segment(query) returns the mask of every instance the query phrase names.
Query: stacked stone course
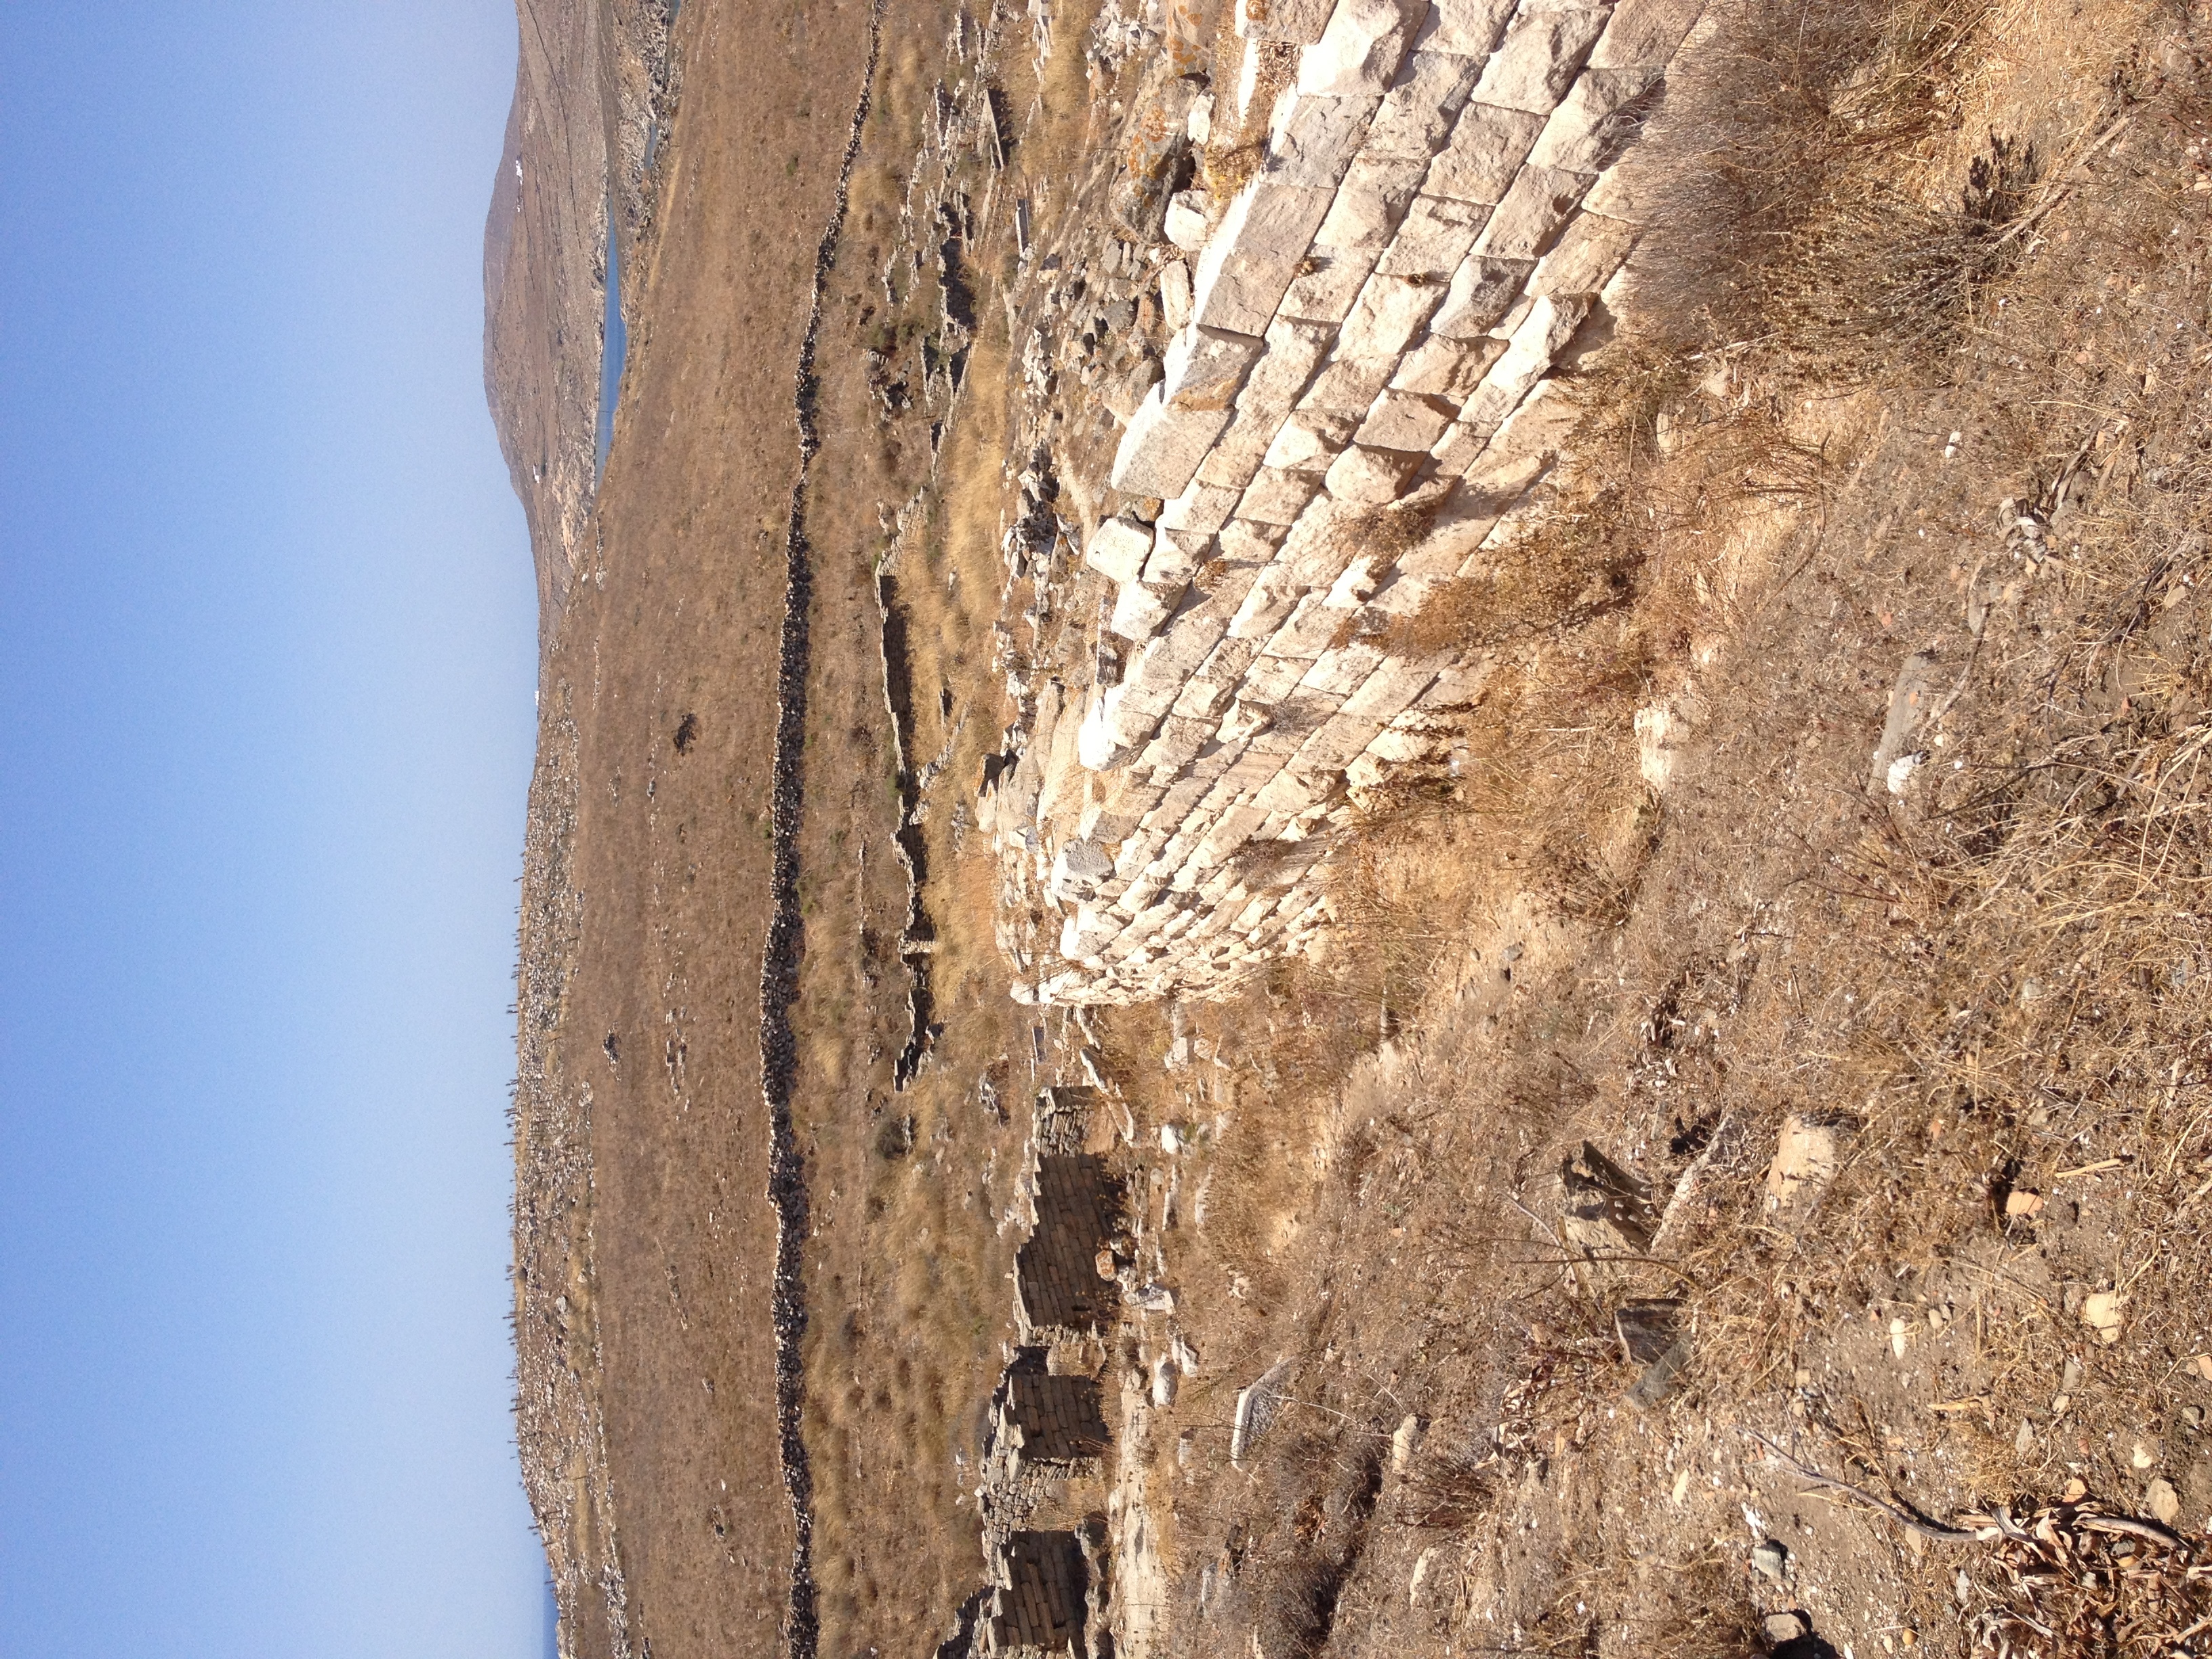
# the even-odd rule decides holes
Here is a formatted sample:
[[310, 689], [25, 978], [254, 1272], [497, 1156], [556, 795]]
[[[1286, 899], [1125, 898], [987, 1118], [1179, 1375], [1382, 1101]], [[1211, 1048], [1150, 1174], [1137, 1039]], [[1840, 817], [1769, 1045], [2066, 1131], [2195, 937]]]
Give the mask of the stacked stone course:
[[[1702, 1], [1276, 0], [1237, 8], [1249, 95], [1262, 46], [1298, 47], [1298, 72], [1270, 111], [1265, 162], [1218, 214], [1191, 270], [1189, 313], [1121, 437], [1109, 482], [1139, 507], [1097, 527], [1084, 556], [1115, 590], [1103, 621], [1102, 673], [1079, 707], [1073, 693], [1043, 699], [1013, 797], [995, 815], [1009, 858], [1035, 865], [1062, 918], [1055, 953], [1024, 951], [1023, 995], [1047, 1001], [1116, 1002], [1232, 986], [1260, 957], [1309, 945], [1327, 918], [1316, 870], [1328, 828], [1349, 821], [1346, 793], [1433, 754], [1449, 714], [1478, 693], [1485, 662], [1451, 654], [1413, 659], [1381, 647], [1432, 592], [1504, 544], [1554, 459], [1574, 413], [1548, 374], [1571, 340], [1600, 337], [1637, 229], [1609, 176]], [[1382, 535], [1391, 513], [1418, 513], [1425, 536]]]

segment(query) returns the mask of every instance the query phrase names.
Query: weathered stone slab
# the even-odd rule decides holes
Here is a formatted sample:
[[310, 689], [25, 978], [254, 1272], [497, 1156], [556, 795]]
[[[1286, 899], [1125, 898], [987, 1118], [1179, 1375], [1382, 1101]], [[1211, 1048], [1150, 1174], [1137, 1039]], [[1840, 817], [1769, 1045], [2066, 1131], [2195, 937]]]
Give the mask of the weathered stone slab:
[[1380, 95], [1389, 89], [1426, 8], [1425, 0], [1340, 0], [1320, 40], [1301, 51], [1297, 90], [1304, 94]]
[[1528, 284], [1531, 294], [1570, 295], [1599, 294], [1623, 267], [1639, 233], [1637, 226], [1583, 209], [1567, 222], [1552, 249], [1540, 261]]
[[1218, 531], [1230, 519], [1242, 489], [1210, 484], [1201, 479], [1190, 484], [1181, 495], [1165, 501], [1158, 521], [1160, 528], [1208, 533]]
[[1535, 266], [1534, 260], [1498, 258], [1474, 252], [1457, 270], [1430, 325], [1431, 333], [1453, 338], [1473, 339], [1491, 331], [1518, 301]]
[[1585, 69], [1550, 117], [1528, 157], [1531, 164], [1595, 174], [1611, 164], [1631, 138], [1664, 73], [1656, 66], [1621, 69]]
[[1493, 206], [1503, 199], [1546, 123], [1544, 115], [1481, 100], [1479, 97], [1464, 107], [1454, 126], [1450, 140], [1429, 166], [1421, 187], [1425, 194]]
[[1132, 580], [1121, 586], [1105, 625], [1109, 632], [1130, 641], [1141, 642], [1151, 639], [1166, 620], [1170, 611], [1170, 603], [1139, 581]]
[[1383, 97], [1367, 130], [1361, 154], [1372, 158], [1394, 157], [1425, 163], [1447, 140], [1455, 121], [1481, 73], [1481, 58], [1440, 50], [1422, 49], [1408, 53], [1389, 92]]
[[1283, 93], [1272, 113], [1266, 176], [1286, 184], [1335, 189], [1344, 179], [1351, 161], [1361, 146], [1370, 122], [1381, 100], [1378, 94], [1340, 95], [1310, 94], [1293, 88]]
[[1589, 176], [1561, 169], [1531, 166], [1525, 167], [1485, 227], [1474, 252], [1487, 258], [1531, 259], [1542, 252], [1581, 199], [1591, 183]]
[[1217, 722], [1237, 693], [1242, 677], [1257, 653], [1260, 641], [1257, 638], [1232, 636], [1224, 638], [1187, 684], [1171, 711], [1180, 716]]
[[1301, 692], [1316, 692], [1343, 700], [1362, 685], [1382, 659], [1382, 653], [1370, 643], [1355, 641], [1324, 650], [1301, 679], [1298, 689]]
[[1359, 355], [1333, 353], [1300, 400], [1300, 410], [1340, 414], [1354, 420], [1361, 419], [1387, 384], [1400, 359], [1398, 354], [1386, 353]]
[[1466, 424], [1476, 428], [1500, 428], [1551, 365], [1559, 350], [1590, 309], [1590, 296], [1539, 296], [1504, 353], [1494, 363], [1461, 416]]
[[[1356, 434], [1356, 441], [1364, 447], [1397, 452], [1427, 452], [1451, 423], [1455, 409], [1443, 399], [1408, 392], [1386, 391], [1380, 395]], [[1333, 495], [1340, 493], [1332, 486]]]
[[1279, 318], [1267, 331], [1267, 349], [1252, 369], [1238, 398], [1232, 422], [1199, 470], [1200, 483], [1243, 489], [1253, 477], [1289, 410], [1292, 408], [1335, 337], [1334, 329], [1323, 324]]
[[1392, 380], [1390, 389], [1443, 398], [1455, 404], [1465, 403], [1496, 358], [1506, 349], [1507, 341], [1483, 334], [1472, 339], [1456, 339], [1432, 334], [1406, 354]]
[[1607, 27], [1589, 55], [1590, 67], [1606, 69], [1666, 65], [1704, 9], [1703, 0], [1620, 0]]
[[1303, 410], [1293, 412], [1282, 425], [1265, 457], [1267, 466], [1310, 471], [1325, 470], [1350, 440], [1353, 428], [1359, 423], [1357, 416], [1340, 411]]
[[1411, 159], [1372, 157], [1364, 155], [1356, 158], [1316, 235], [1303, 268], [1288, 286], [1280, 304], [1280, 316], [1334, 325], [1348, 313], [1382, 250], [1388, 246], [1418, 189], [1425, 162]]
[[1416, 198], [1396, 237], [1376, 264], [1381, 274], [1414, 277], [1438, 284], [1447, 281], [1469, 251], [1492, 210], [1487, 205], [1424, 195]]
[[1595, 9], [1522, 11], [1515, 15], [1487, 64], [1474, 94], [1476, 101], [1548, 115], [1571, 83], [1612, 15], [1610, 9]]
[[1515, 0], [1435, 0], [1416, 37], [1416, 48], [1485, 58], [1496, 48], [1514, 9]]
[[1425, 325], [1445, 296], [1439, 285], [1410, 277], [1377, 274], [1368, 280], [1351, 315], [1346, 320], [1332, 353], [1332, 358], [1400, 357]]
[[1154, 537], [1153, 527], [1123, 515], [1105, 520], [1093, 534], [1085, 553], [1085, 562], [1118, 586], [1135, 581], [1152, 550]]
[[1133, 416], [1118, 446], [1109, 478], [1113, 487], [1135, 495], [1166, 498], [1180, 495], [1188, 487], [1206, 453], [1228, 424], [1230, 410], [1171, 409], [1156, 385]]
[[1278, 565], [1264, 570], [1246, 593], [1226, 631], [1231, 639], [1252, 641], [1268, 640], [1306, 592], [1306, 587]]
[[1293, 524], [1322, 488], [1321, 474], [1261, 468], [1239, 502], [1238, 517], [1257, 522], [1282, 526]]
[[1231, 408], [1247, 373], [1264, 349], [1262, 337], [1210, 328], [1194, 323], [1177, 333], [1164, 354], [1163, 396], [1171, 408], [1215, 411]]
[[1355, 446], [1346, 450], [1329, 468], [1326, 480], [1329, 495], [1337, 501], [1369, 505], [1381, 505], [1398, 498], [1425, 457], [1424, 452], [1404, 453]]
[[1334, 8], [1334, 0], [1237, 0], [1233, 24], [1238, 34], [1249, 40], [1305, 46], [1321, 40]]
[[1199, 567], [1210, 556], [1212, 550], [1212, 538], [1164, 531], [1158, 533], [1139, 580], [1164, 597], [1180, 594]]
[[1200, 325], [1231, 332], [1262, 335], [1336, 194], [1323, 187], [1282, 183], [1261, 174], [1237, 193], [1198, 260], [1194, 276], [1194, 320]]

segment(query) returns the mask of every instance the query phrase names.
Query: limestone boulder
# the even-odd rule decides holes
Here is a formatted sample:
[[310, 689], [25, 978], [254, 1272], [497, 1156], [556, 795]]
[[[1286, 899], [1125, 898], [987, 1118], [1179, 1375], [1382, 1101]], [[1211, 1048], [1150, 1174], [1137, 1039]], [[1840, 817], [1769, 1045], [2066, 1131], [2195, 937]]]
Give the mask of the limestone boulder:
[[1304, 46], [1320, 40], [1334, 9], [1334, 0], [1237, 0], [1234, 15], [1235, 31], [1246, 40]]
[[1456, 339], [1471, 339], [1492, 331], [1519, 300], [1536, 266], [1534, 259], [1508, 259], [1473, 252], [1455, 271], [1430, 324], [1431, 333]]
[[1325, 479], [1328, 493], [1335, 501], [1365, 505], [1381, 505], [1394, 500], [1401, 494], [1424, 456], [1421, 453], [1406, 453], [1355, 446], [1346, 450], [1330, 467]]
[[1587, 60], [1592, 68], [1607, 69], [1666, 65], [1704, 10], [1704, 0], [1620, 0]]
[[1482, 70], [1480, 57], [1424, 47], [1408, 54], [1369, 125], [1361, 149], [1361, 155], [1376, 159], [1392, 158], [1425, 162], [1445, 142]]
[[1416, 36], [1416, 48], [1471, 57], [1480, 61], [1496, 48], [1515, 9], [1515, 0], [1435, 0]]
[[1491, 216], [1475, 246], [1475, 252], [1486, 257], [1530, 260], [1544, 251], [1580, 201], [1592, 182], [1589, 176], [1565, 170], [1529, 165], [1522, 167], [1504, 200]]
[[1341, 182], [1361, 143], [1380, 98], [1376, 96], [1309, 94], [1292, 87], [1280, 96], [1271, 115], [1266, 175], [1286, 184], [1334, 189]]
[[1661, 84], [1663, 71], [1655, 67], [1584, 70], [1551, 114], [1529, 156], [1532, 164], [1594, 174], [1611, 165], [1631, 137]]

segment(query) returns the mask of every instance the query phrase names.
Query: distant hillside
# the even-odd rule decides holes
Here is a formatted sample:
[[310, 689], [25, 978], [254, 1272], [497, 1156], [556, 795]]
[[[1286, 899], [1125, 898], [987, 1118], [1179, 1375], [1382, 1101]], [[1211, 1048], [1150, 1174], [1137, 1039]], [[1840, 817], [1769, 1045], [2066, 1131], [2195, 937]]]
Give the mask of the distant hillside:
[[675, 0], [518, 0], [520, 40], [516, 89], [492, 197], [485, 237], [485, 379], [487, 397], [514, 484], [526, 510], [538, 575], [543, 641], [552, 637], [581, 561], [581, 539], [595, 483], [593, 440], [599, 419], [610, 207], [625, 256], [649, 212], [644, 172], [651, 133], [672, 105], [674, 79], [668, 46]]

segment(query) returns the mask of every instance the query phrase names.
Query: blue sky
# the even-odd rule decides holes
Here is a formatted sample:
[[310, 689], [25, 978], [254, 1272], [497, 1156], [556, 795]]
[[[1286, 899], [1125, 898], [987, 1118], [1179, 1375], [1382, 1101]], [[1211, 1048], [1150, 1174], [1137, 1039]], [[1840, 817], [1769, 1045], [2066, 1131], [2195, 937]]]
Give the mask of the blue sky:
[[506, 0], [381, 0], [362, 4], [92, 3], [0, 9], [0, 1656], [533, 1656], [543, 1652], [542, 1571], [514, 1468], [505, 1316], [514, 902], [532, 725], [535, 624], [526, 536], [482, 399], [480, 237], [514, 70], [515, 18]]

